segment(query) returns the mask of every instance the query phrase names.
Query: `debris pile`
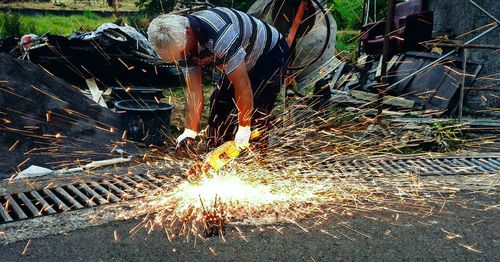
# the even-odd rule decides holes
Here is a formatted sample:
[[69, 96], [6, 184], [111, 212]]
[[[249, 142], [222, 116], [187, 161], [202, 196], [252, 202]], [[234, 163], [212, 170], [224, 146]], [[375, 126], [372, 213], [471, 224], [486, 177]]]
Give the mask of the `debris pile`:
[[66, 83], [62, 80], [49, 74], [30, 62], [16, 59], [5, 53], [0, 53], [0, 178], [4, 178], [8, 175], [34, 165], [57, 169], [76, 166], [88, 163], [94, 160], [114, 158], [117, 153], [113, 153], [119, 145], [114, 142], [122, 137], [121, 125], [115, 113], [100, 106], [82, 94], [79, 89]]

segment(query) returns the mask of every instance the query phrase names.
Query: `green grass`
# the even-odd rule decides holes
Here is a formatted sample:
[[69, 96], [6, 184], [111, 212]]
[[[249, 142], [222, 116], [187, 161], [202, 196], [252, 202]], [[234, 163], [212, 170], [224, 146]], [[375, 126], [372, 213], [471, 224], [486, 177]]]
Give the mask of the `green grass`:
[[[41, 35], [45, 33], [49, 33], [59, 35], [69, 35], [75, 31], [89, 31], [93, 30], [101, 24], [107, 22], [114, 22], [114, 17], [102, 17], [90, 12], [86, 12], [81, 15], [73, 15], [65, 17], [47, 14], [36, 16], [25, 16], [23, 15], [19, 16], [20, 27], [18, 33], [12, 33], [12, 30], [8, 31], [5, 29], [6, 19], [15, 19], [12, 14], [0, 13], [0, 37], [14, 36], [18, 37], [25, 34], [30, 33]], [[18, 35], [11, 35], [16, 34]]]
[[340, 31], [337, 35], [336, 44], [336, 48], [340, 51], [350, 55], [356, 53], [357, 50], [359, 45], [359, 38], [357, 35], [349, 34], [343, 34]]
[[339, 30], [357, 30], [361, 24], [362, 20], [363, 4], [364, 0], [330, 0], [328, 5], [337, 23]]

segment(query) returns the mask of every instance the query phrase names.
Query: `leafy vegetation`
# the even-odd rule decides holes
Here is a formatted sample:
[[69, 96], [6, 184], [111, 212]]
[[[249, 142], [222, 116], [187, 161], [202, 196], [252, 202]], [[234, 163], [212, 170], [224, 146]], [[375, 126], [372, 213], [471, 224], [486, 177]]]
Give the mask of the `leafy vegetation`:
[[338, 28], [341, 30], [352, 30], [357, 29], [362, 25], [362, 20], [363, 4], [364, 0], [330, 0], [328, 6], [332, 13], [337, 23]]
[[[0, 14], [0, 37], [13, 36], [18, 37], [27, 33], [34, 33], [40, 35], [49, 32], [53, 34], [68, 35], [75, 31], [85, 31], [92, 30], [104, 22], [111, 22], [115, 20], [113, 17], [101, 17], [92, 12], [88, 11], [81, 15], [74, 15], [66, 17], [47, 14], [39, 16], [21, 16], [9, 13], [4, 13]], [[336, 21], [340, 32], [337, 36], [337, 49], [351, 54], [356, 50], [358, 45], [356, 35], [352, 33], [358, 30], [362, 23], [363, 4], [364, 0], [328, 0], [328, 6]], [[175, 3], [175, 0], [136, 0], [136, 5], [142, 12], [124, 18], [127, 23], [143, 31], [147, 26], [150, 18], [162, 13], [171, 11]], [[245, 1], [225, 0], [212, 0], [211, 3], [220, 6], [229, 6], [241, 10], [247, 10], [255, 1], [243, 0]], [[377, 14], [378, 19], [382, 18], [385, 11], [385, 1], [377, 1], [377, 8], [373, 8]], [[351, 31], [349, 34], [343, 31]]]
[[173, 0], [137, 0], [136, 5], [140, 10], [141, 11], [141, 15], [151, 16], [155, 16], [163, 13], [167, 13], [173, 10], [174, 4], [175, 6], [175, 1]]
[[461, 125], [458, 121], [451, 120], [448, 122], [436, 123], [431, 126], [434, 135], [436, 146], [439, 151], [454, 151], [460, 149], [464, 142], [464, 139], [467, 137], [466, 134], [459, 130], [457, 130]]
[[46, 33], [61, 35], [69, 35], [75, 31], [89, 31], [93, 30], [101, 24], [107, 22], [114, 22], [114, 17], [102, 17], [92, 12], [88, 11], [81, 15], [61, 16], [48, 14], [35, 16], [18, 15], [10, 13], [4, 13], [0, 14], [0, 37], [5, 37], [9, 36], [18, 37], [25, 34], [32, 33], [39, 35]]
[[20, 19], [19, 15], [15, 14], [7, 13], [5, 14], [0, 14], [0, 36], [19, 36], [21, 33], [21, 28]]

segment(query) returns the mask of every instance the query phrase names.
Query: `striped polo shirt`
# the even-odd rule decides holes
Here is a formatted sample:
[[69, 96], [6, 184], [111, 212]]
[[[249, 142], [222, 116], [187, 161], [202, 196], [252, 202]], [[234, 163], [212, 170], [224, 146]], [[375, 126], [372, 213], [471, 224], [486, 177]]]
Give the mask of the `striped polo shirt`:
[[244, 61], [248, 70], [252, 69], [260, 57], [268, 52], [276, 45], [280, 35], [276, 29], [257, 19], [245, 13], [229, 8], [218, 7], [197, 12], [187, 16], [194, 33], [198, 39], [198, 48], [189, 55], [193, 63], [201, 65], [213, 65], [222, 69], [227, 75], [236, 69], [239, 64]]

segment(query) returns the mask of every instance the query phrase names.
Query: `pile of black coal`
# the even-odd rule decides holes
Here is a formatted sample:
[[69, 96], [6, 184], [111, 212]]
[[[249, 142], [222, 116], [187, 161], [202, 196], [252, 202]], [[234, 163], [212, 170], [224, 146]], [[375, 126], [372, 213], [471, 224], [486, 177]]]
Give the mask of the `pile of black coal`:
[[113, 158], [120, 156], [115, 150], [122, 145], [121, 140], [123, 129], [117, 114], [100, 106], [82, 94], [78, 88], [70, 85], [61, 79], [53, 76], [37, 66], [28, 61], [16, 59], [5, 53], [0, 53], [0, 178], [4, 178], [8, 175], [33, 165], [56, 169], [68, 167], [74, 167], [79, 164], [85, 164], [92, 161]]

